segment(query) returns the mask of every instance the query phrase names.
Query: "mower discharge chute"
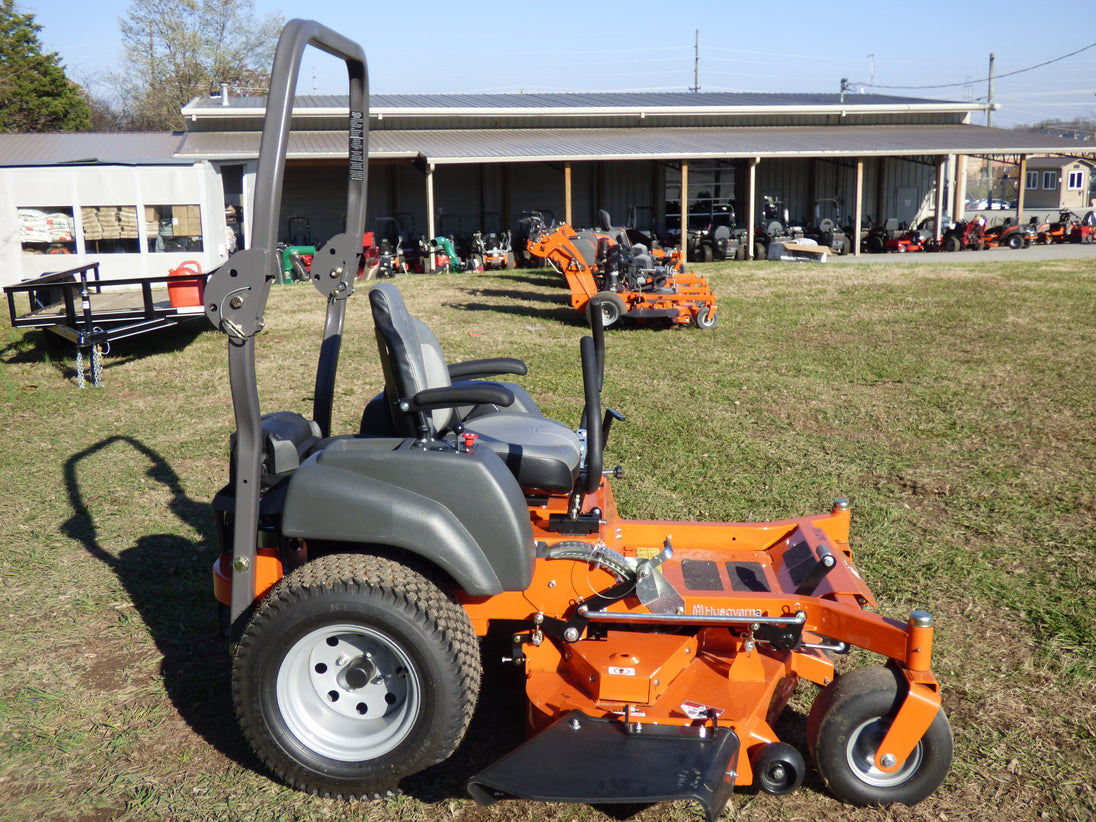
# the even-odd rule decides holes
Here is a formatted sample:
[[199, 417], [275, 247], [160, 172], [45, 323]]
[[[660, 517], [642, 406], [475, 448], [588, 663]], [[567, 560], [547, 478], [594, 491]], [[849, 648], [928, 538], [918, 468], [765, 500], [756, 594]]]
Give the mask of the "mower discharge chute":
[[676, 324], [713, 328], [718, 322], [716, 300], [705, 276], [694, 273], [684, 273], [680, 251], [665, 252], [630, 243], [625, 229], [612, 227], [608, 213], [601, 210], [599, 230], [585, 229], [577, 230], [565, 223], [550, 229], [534, 212], [530, 219], [527, 248], [531, 255], [546, 259], [565, 279], [571, 292], [571, 305], [589, 317], [592, 297], [599, 296], [603, 326], [611, 327], [623, 319], [642, 320], [664, 319]]
[[[605, 340], [600, 322], [580, 342], [585, 408], [580, 432], [545, 417], [525, 390], [492, 377], [525, 373], [525, 363], [507, 357], [448, 365], [436, 336], [408, 311], [394, 282], [377, 282], [368, 293], [386, 387], [366, 407], [359, 432], [331, 436], [331, 407], [346, 301], [353, 294], [362, 233], [338, 235], [317, 250], [311, 280], [328, 302], [311, 419], [294, 411], [260, 414], [254, 352], [269, 289], [292, 94], [301, 52], [309, 42], [346, 60], [351, 78], [348, 226], [364, 225], [367, 101], [361, 48], [313, 22], [290, 21], [277, 48], [256, 180], [255, 243], [214, 272], [206, 289], [206, 315], [228, 336], [229, 368], [236, 421], [229, 483], [213, 501], [222, 555], [214, 567], [215, 590], [234, 649], [232, 691], [240, 727], [256, 754], [277, 777], [294, 787], [331, 797], [372, 797], [392, 791], [402, 779], [453, 755], [471, 720], [481, 682], [480, 638], [503, 630], [510, 659], [524, 669], [530, 737], [526, 743], [470, 778], [467, 789], [482, 803], [513, 796], [599, 804], [694, 799], [714, 821], [735, 786], [755, 785], [777, 795], [797, 788], [807, 768], [803, 751], [777, 738], [775, 723], [801, 680], [821, 688], [806, 723], [806, 742], [815, 765], [832, 793], [854, 804], [916, 803], [937, 789], [951, 766], [952, 738], [931, 664], [932, 617], [917, 610], [904, 622], [882, 616], [854, 563], [849, 541], [850, 504], [840, 499], [826, 513], [758, 524], [625, 520], [617, 510], [603, 454], [616, 412], [601, 412]], [[833, 659], [856, 645], [876, 654], [883, 664], [838, 674]]]

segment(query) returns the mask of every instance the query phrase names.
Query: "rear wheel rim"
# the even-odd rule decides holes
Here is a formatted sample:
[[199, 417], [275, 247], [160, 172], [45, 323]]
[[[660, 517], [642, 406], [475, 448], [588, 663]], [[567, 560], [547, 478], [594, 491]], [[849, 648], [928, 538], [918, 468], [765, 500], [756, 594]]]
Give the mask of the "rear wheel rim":
[[423, 705], [423, 686], [418, 670], [402, 646], [385, 633], [358, 625], [342, 624], [327, 626], [310, 632], [296, 642], [282, 660], [277, 673], [277, 704], [291, 734], [311, 751], [335, 761], [354, 762], [372, 760], [391, 752], [407, 738], [416, 723]]

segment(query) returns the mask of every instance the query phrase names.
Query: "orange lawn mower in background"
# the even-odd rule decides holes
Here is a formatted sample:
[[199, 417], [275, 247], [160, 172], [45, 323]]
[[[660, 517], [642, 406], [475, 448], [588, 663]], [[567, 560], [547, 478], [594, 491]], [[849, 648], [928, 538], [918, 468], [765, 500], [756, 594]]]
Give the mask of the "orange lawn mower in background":
[[528, 214], [527, 250], [532, 256], [542, 258], [563, 276], [571, 292], [571, 305], [589, 317], [591, 298], [599, 297], [602, 325], [608, 329], [625, 319], [640, 321], [667, 320], [671, 323], [708, 329], [716, 327], [718, 316], [715, 296], [703, 275], [682, 272], [684, 262], [679, 249], [669, 252], [630, 242], [627, 229], [613, 226], [609, 214], [603, 209], [599, 213], [599, 229], [576, 229], [567, 224], [548, 226], [537, 211]]

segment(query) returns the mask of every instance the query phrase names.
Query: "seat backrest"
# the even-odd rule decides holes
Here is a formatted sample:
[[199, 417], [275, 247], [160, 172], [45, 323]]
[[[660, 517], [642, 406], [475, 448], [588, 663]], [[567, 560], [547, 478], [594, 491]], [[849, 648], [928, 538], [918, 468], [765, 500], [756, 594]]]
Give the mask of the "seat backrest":
[[394, 429], [410, 435], [416, 434], [419, 422], [427, 422], [435, 433], [448, 429], [455, 421], [456, 410], [447, 408], [412, 415], [399, 409], [400, 402], [428, 388], [448, 387], [451, 383], [447, 363], [437, 338], [426, 325], [409, 314], [399, 289], [391, 283], [377, 283], [370, 289], [369, 294], [379, 352], [385, 379], [385, 392]]

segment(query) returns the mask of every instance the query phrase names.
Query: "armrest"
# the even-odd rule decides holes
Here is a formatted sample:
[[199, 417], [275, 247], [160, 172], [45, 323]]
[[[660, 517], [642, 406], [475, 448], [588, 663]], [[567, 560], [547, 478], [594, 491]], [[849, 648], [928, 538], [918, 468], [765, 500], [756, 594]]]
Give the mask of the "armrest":
[[450, 380], [465, 379], [479, 379], [506, 374], [524, 375], [528, 372], [526, 365], [522, 360], [506, 357], [499, 357], [474, 360], [448, 365]]
[[493, 385], [463, 385], [449, 387], [426, 389], [419, 392], [407, 401], [409, 411], [426, 411], [443, 408], [452, 408], [469, 405], [492, 404], [503, 406], [510, 406], [515, 400], [513, 392], [501, 386]]

